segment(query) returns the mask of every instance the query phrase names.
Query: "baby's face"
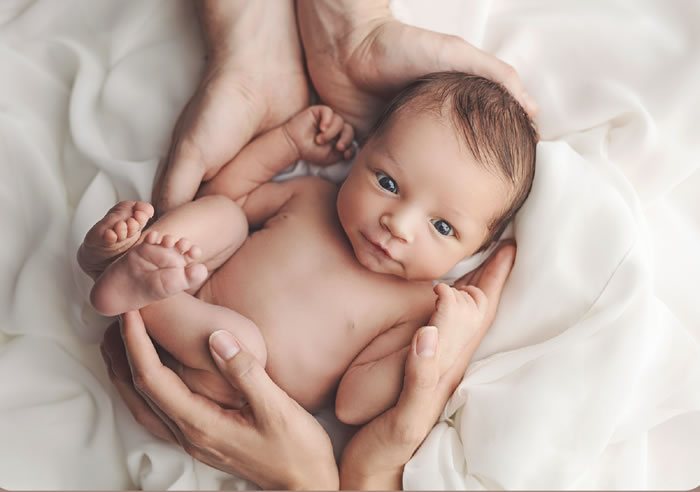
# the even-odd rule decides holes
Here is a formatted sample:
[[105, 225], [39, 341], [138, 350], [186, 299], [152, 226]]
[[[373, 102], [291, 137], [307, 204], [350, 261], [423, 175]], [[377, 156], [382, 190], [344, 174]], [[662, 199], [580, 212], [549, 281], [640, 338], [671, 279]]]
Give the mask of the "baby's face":
[[484, 169], [472, 156], [465, 144], [460, 142], [451, 123], [438, 121], [434, 115], [399, 114], [393, 117], [381, 135], [373, 137], [361, 150], [349, 175], [339, 191], [337, 206], [340, 221], [350, 241], [356, 257], [363, 266], [374, 272], [390, 274], [412, 280], [434, 280], [443, 276], [462, 259], [476, 252], [489, 235], [488, 223], [505, 209], [510, 188], [500, 177]]

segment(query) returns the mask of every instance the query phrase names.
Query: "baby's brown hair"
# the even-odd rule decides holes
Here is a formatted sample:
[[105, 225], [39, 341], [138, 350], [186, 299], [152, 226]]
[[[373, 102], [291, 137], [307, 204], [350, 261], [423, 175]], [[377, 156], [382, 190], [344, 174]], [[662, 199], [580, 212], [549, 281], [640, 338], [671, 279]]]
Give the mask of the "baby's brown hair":
[[506, 209], [489, 223], [490, 235], [479, 250], [485, 249], [492, 242], [498, 239], [507, 225], [522, 205], [529, 194], [534, 179], [536, 147], [538, 136], [535, 126], [523, 108], [505, 88], [496, 82], [477, 76], [459, 72], [439, 72], [426, 75], [414, 81], [395, 96], [385, 109], [370, 132], [369, 138], [380, 134], [394, 115], [401, 112], [411, 111], [416, 113], [433, 112], [436, 117], [443, 117], [446, 108], [455, 127], [463, 136], [468, 149], [477, 161], [488, 169], [499, 174], [511, 184], [513, 191]]

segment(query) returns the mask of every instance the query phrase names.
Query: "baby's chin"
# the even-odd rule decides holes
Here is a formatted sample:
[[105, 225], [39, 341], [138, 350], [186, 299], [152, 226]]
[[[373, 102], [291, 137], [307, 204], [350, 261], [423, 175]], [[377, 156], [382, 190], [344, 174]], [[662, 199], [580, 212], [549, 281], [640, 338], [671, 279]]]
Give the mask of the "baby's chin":
[[396, 268], [390, 268], [382, 264], [373, 262], [371, 257], [364, 261], [356, 255], [357, 261], [366, 269], [377, 274], [388, 275], [400, 278], [401, 279], [413, 282], [431, 282], [439, 277], [434, 278], [428, 275], [422, 275], [412, 272], [403, 265], [400, 266], [396, 265]]

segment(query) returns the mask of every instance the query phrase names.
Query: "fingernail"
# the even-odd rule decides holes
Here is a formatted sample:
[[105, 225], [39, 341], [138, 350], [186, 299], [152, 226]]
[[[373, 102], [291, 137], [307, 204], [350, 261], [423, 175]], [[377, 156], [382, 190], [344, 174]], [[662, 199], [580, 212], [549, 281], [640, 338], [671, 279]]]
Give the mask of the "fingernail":
[[224, 330], [214, 331], [210, 336], [209, 341], [211, 347], [217, 355], [224, 360], [228, 360], [234, 356], [239, 352], [240, 348], [234, 337], [228, 332]]
[[436, 347], [437, 347], [438, 335], [437, 327], [433, 326], [426, 326], [420, 329], [416, 346], [416, 352], [419, 357], [431, 357], [435, 355]]

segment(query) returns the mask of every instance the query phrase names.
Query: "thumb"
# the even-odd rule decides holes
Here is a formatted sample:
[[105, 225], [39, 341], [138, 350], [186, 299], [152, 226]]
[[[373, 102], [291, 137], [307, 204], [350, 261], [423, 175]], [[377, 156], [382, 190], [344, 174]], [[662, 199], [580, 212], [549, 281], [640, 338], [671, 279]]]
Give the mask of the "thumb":
[[240, 391], [254, 411], [264, 405], [270, 398], [270, 392], [281, 391], [277, 385], [273, 382], [257, 359], [247, 351], [243, 350], [233, 335], [225, 330], [218, 330], [211, 334], [209, 340], [210, 350], [217, 366], [228, 382]]
[[153, 188], [152, 197], [157, 215], [161, 215], [176, 207], [193, 199], [200, 185], [205, 173], [203, 166], [194, 158], [181, 156], [176, 150], [165, 163], [165, 166], [159, 169]]
[[411, 349], [408, 354], [405, 370], [404, 383], [396, 408], [398, 414], [398, 418], [424, 437], [433, 425], [443, 407], [445, 402], [436, 399], [436, 389], [439, 383], [440, 377], [438, 331], [435, 326], [425, 326], [418, 330], [414, 336]]

